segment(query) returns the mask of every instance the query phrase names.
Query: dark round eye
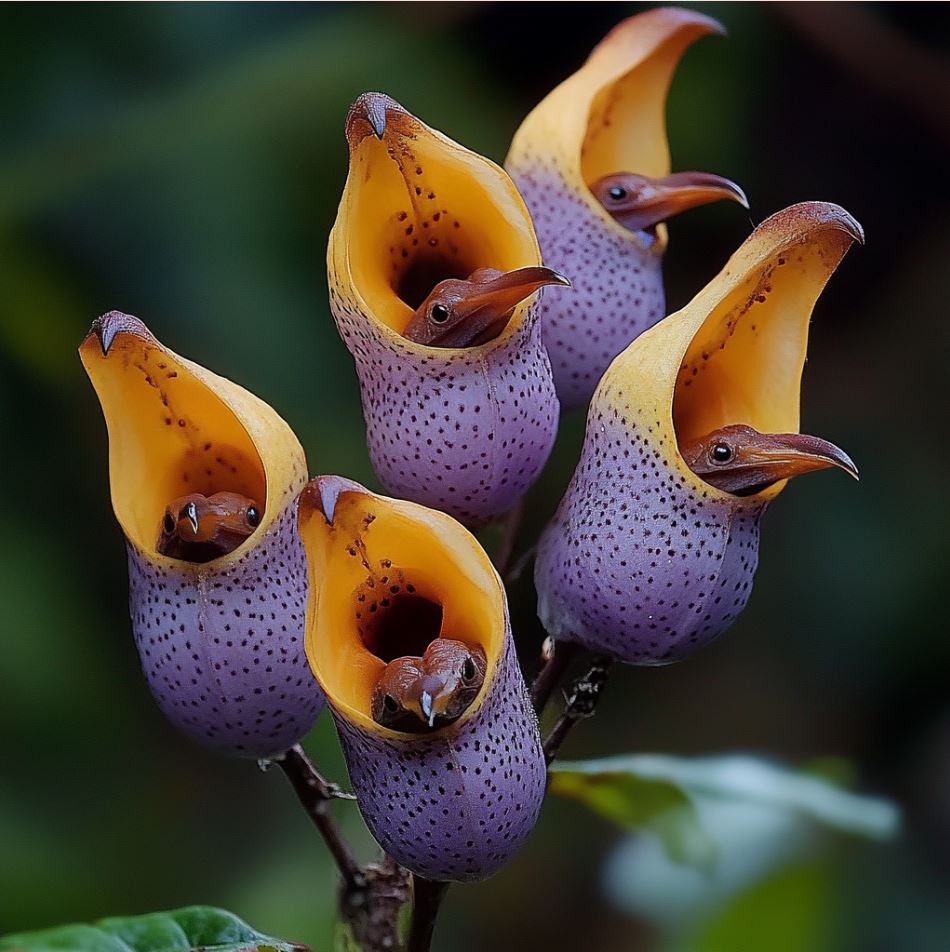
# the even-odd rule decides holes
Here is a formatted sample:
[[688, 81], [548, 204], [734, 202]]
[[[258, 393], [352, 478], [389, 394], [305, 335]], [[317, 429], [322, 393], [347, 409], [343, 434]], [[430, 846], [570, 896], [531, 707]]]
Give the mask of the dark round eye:
[[430, 316], [433, 322], [439, 324], [443, 324], [449, 319], [450, 315], [449, 309], [445, 305], [439, 304], [434, 304], [430, 310]]
[[399, 705], [395, 698], [391, 694], [386, 694], [383, 699], [383, 705], [386, 710], [391, 713], [395, 713], [398, 709]]
[[247, 509], [246, 516], [247, 521], [250, 526], [255, 527], [260, 523], [260, 515], [258, 509], [252, 506]]
[[624, 199], [627, 195], [627, 190], [619, 186], [614, 186], [608, 189], [608, 195], [612, 200], [617, 201]]
[[718, 463], [727, 463], [732, 459], [733, 453], [732, 449], [726, 444], [722, 443], [716, 443], [712, 448], [710, 455], [713, 462]]
[[469, 656], [463, 663], [461, 672], [463, 680], [467, 682], [471, 681], [476, 677], [477, 671], [474, 660]]
[[175, 531], [176, 522], [171, 513], [166, 512], [163, 522], [164, 531], [169, 534]]

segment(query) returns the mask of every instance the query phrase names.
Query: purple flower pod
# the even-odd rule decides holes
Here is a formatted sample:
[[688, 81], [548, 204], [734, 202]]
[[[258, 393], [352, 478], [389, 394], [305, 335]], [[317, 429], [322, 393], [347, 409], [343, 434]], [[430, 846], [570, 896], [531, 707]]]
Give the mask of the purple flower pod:
[[[372, 834], [387, 853], [415, 874], [438, 881], [473, 881], [492, 875], [518, 849], [535, 824], [545, 792], [546, 771], [538, 724], [516, 659], [503, 584], [477, 540], [452, 517], [416, 504], [377, 495], [342, 477], [326, 476], [312, 480], [301, 495], [299, 525], [310, 568], [311, 597], [307, 614], [307, 653], [335, 721], [359, 808]], [[479, 694], [456, 721], [426, 733], [407, 733], [382, 726], [372, 719], [372, 696], [386, 663], [404, 655], [416, 655], [439, 636], [463, 642], [484, 650], [488, 666]]]
[[[685, 50], [698, 38], [711, 33], [724, 34], [724, 27], [707, 16], [681, 8], [656, 8], [623, 21], [604, 38], [581, 68], [553, 90], [526, 118], [513, 139], [505, 164], [531, 211], [545, 263], [571, 277], [574, 293], [546, 295], [541, 306], [543, 338], [550, 357], [560, 402], [565, 408], [586, 405], [608, 364], [636, 337], [666, 314], [661, 263], [667, 243], [667, 230], [661, 219], [696, 204], [726, 197], [746, 202], [738, 187], [699, 199], [696, 192], [679, 191], [676, 201], [654, 220], [660, 223], [633, 231], [618, 222], [595, 196], [590, 187], [604, 176], [627, 172], [653, 177], [669, 176], [671, 165], [665, 122], [666, 96], [676, 67]], [[701, 178], [697, 172], [669, 177], [673, 184], [689, 175]]]
[[[133, 632], [147, 682], [162, 711], [175, 726], [213, 750], [254, 759], [276, 755], [302, 739], [323, 706], [323, 697], [308, 666], [303, 643], [308, 581], [303, 549], [296, 532], [297, 495], [308, 479], [304, 452], [289, 426], [268, 405], [239, 386], [168, 350], [139, 319], [114, 311], [97, 318], [80, 348], [81, 359], [99, 398], [109, 433], [109, 467], [113, 508], [127, 542]], [[157, 547], [166, 505], [191, 492], [207, 496], [221, 492], [236, 492], [257, 502], [261, 518], [251, 536], [229, 553], [201, 564], [160, 554]]]
[[492, 162], [432, 130], [383, 93], [365, 93], [350, 109], [346, 131], [350, 154], [349, 172], [327, 251], [330, 304], [339, 333], [353, 357], [358, 373], [370, 455], [377, 476], [390, 493], [442, 510], [471, 525], [483, 523], [509, 510], [539, 475], [555, 440], [559, 411], [549, 360], [541, 342], [537, 293], [518, 305], [501, 335], [486, 343], [460, 348], [430, 347], [402, 336], [414, 310], [444, 278], [466, 278], [478, 268], [494, 268], [504, 272], [541, 265], [540, 253], [528, 211], [507, 174]]
[[678, 661], [724, 632], [747, 604], [757, 563], [760, 521], [765, 508], [785, 486], [784, 480], [745, 497], [722, 491], [692, 472], [679, 450], [687, 442], [732, 424], [746, 424], [765, 434], [799, 432], [800, 390], [811, 313], [820, 292], [854, 240], [864, 241], [860, 226], [842, 207], [813, 201], [787, 208], [762, 223], [728, 261], [723, 270], [684, 308], [639, 337], [611, 364], [592, 400], [581, 458], [557, 512], [540, 540], [535, 576], [541, 621], [550, 635], [631, 664], [659, 664]]

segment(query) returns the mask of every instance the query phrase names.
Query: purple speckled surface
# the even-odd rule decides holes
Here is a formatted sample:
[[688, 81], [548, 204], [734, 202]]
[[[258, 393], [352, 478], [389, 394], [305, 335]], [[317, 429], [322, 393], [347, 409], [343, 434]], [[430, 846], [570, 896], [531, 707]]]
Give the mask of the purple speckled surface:
[[400, 742], [367, 731], [333, 712], [359, 808], [371, 832], [386, 852], [416, 874], [432, 880], [465, 882], [483, 879], [495, 872], [518, 850], [535, 825], [544, 796], [547, 775], [537, 721], [518, 665], [510, 630], [505, 635], [504, 653], [481, 707], [455, 731], [451, 726], [430, 737], [407, 734]]
[[516, 164], [507, 167], [531, 212], [545, 265], [569, 277], [574, 290], [545, 296], [540, 308], [544, 343], [550, 358], [558, 396], [564, 408], [586, 405], [609, 363], [636, 337], [665, 316], [665, 302], [662, 274], [662, 250], [643, 233], [629, 233], [606, 223], [585, 198], [576, 193], [544, 155], [531, 152], [519, 156]]
[[357, 366], [370, 456], [377, 475], [389, 493], [447, 512], [466, 524], [477, 525], [507, 512], [537, 478], [548, 457], [557, 432], [559, 408], [547, 356], [541, 341], [537, 300], [531, 304], [521, 321], [504, 336], [481, 346], [460, 350], [428, 349], [387, 332], [378, 322], [364, 315], [334, 286], [331, 272], [330, 305], [339, 331]]
[[619, 384], [604, 384], [591, 405], [581, 459], [556, 515], [541, 537], [535, 571], [541, 622], [551, 635], [628, 663], [651, 665], [673, 663], [722, 634], [743, 609], [750, 594], [758, 558], [759, 524], [765, 505], [723, 498], [719, 491], [699, 492], [657, 451], [656, 436], [663, 424], [637, 409], [636, 395]]
[[131, 613], [135, 640], [148, 684], [162, 711], [175, 726], [210, 748], [232, 755], [259, 758], [278, 754], [302, 739], [325, 702], [302, 649], [308, 584], [305, 556], [296, 529], [296, 501], [289, 492], [272, 504], [284, 507], [278, 519], [258, 538], [256, 533], [235, 555], [240, 557], [222, 567], [177, 562], [169, 569], [154, 563], [133, 545], [128, 543]]

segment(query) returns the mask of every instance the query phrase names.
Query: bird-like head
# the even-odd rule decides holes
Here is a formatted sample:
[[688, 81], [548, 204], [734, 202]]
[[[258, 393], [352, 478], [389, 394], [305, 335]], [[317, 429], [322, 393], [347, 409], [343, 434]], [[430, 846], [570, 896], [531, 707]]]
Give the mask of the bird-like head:
[[157, 547], [161, 554], [191, 562], [203, 563], [230, 553], [244, 542], [260, 524], [261, 512], [255, 500], [232, 492], [219, 492], [209, 496], [193, 493], [178, 497], [167, 506], [162, 521]]
[[723, 199], [733, 200], [748, 209], [748, 202], [742, 189], [729, 179], [710, 173], [688, 171], [653, 177], [629, 172], [622, 172], [605, 175], [591, 185], [591, 190], [610, 215], [631, 232], [649, 231], [662, 222], [686, 210]]
[[503, 585], [474, 536], [448, 515], [410, 502], [377, 495], [342, 477], [325, 476], [312, 480], [300, 497], [299, 532], [308, 556], [312, 584], [307, 623], [307, 651], [313, 670], [339, 716], [375, 736], [417, 734], [447, 728], [455, 733], [476, 715], [485, 697], [496, 684], [508, 626]]
[[409, 340], [435, 347], [461, 347], [476, 346], [494, 339], [504, 330], [516, 306], [546, 285], [570, 286], [570, 282], [555, 271], [542, 267], [528, 267], [506, 272], [491, 268], [482, 268], [475, 271], [466, 279], [447, 279], [440, 282], [414, 313], [403, 334]]
[[380, 676], [372, 699], [372, 716], [377, 723], [398, 731], [413, 733], [441, 728], [457, 720], [468, 708], [478, 694], [484, 682], [487, 660], [483, 648], [447, 638], [438, 638], [430, 643], [421, 657], [401, 657], [389, 662]]
[[780, 481], [805, 473], [831, 467], [838, 467], [858, 479], [858, 470], [848, 455], [834, 444], [817, 437], [795, 433], [772, 434], [760, 432], [745, 424], [731, 424], [690, 441], [680, 448], [681, 455], [692, 471], [717, 488], [740, 496], [755, 494]]

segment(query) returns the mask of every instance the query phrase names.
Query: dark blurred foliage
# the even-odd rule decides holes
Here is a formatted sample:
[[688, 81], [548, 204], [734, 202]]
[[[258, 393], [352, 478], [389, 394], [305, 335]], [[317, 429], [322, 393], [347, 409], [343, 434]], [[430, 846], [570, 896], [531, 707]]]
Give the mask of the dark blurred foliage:
[[[500, 161], [521, 117], [617, 20], [644, 7], [634, 4], [6, 5], [0, 15], [0, 353], [4, 541], [0, 593], [0, 932], [194, 902], [222, 903], [269, 932], [329, 947], [334, 896], [328, 857], [279, 775], [210, 756], [170, 730], [147, 695], [129, 631], [123, 543], [108, 502], [105, 427], [74, 350], [94, 316], [112, 307], [138, 314], [170, 346], [261, 394], [289, 420], [306, 446], [312, 472], [342, 472], [375, 485], [366, 456], [355, 375], [327, 309], [323, 251], [345, 173], [342, 123], [349, 101], [366, 88], [386, 89], [433, 126]], [[715, 170], [739, 181], [751, 196], [751, 216], [726, 203], [699, 209], [672, 222], [666, 278], [671, 308], [685, 303], [718, 269], [755, 222], [795, 200], [828, 198], [846, 206], [867, 228], [868, 245], [851, 253], [817, 306], [803, 400], [803, 425], [848, 448], [863, 470], [860, 485], [828, 473], [796, 482], [768, 514], [755, 597], [728, 637], [682, 666], [618, 671], [596, 719], [570, 738], [568, 757], [648, 749], [687, 753], [742, 749], [770, 752], [797, 763], [832, 753], [855, 762], [857, 786], [896, 798], [907, 813], [905, 835], [894, 845], [845, 848], [822, 883], [823, 948], [916, 951], [950, 947], [950, 641], [947, 637], [946, 372], [950, 230], [948, 9], [940, 4], [702, 4], [729, 27], [730, 39], [703, 39], [685, 58], [669, 99], [674, 168]], [[647, 926], [612, 909], [603, 898], [600, 868], [618, 833], [571, 803], [550, 802], [526, 850], [495, 880], [450, 893], [438, 939], [445, 949], [524, 948], [623, 950], [650, 946]], [[576, 457], [583, 418], [565, 419], [559, 449], [529, 505], [534, 531], [552, 510]], [[513, 592], [516, 627], [529, 662], [540, 640], [527, 578]], [[329, 719], [322, 718], [306, 744], [330, 775], [343, 774]], [[345, 827], [371, 852], [355, 811], [341, 810]], [[774, 928], [805, 914], [788, 900]]]

